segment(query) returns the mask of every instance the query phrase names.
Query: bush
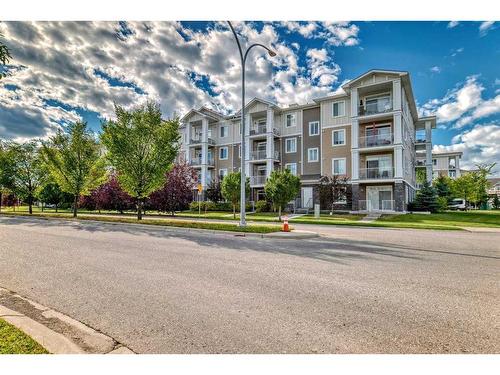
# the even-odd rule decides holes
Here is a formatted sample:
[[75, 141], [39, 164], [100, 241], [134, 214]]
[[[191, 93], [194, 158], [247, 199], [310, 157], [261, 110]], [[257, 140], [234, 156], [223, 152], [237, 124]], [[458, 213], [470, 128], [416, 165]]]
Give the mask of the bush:
[[189, 204], [189, 209], [192, 211], [199, 211], [199, 207], [201, 206], [201, 211], [215, 211], [216, 209], [216, 204], [212, 202], [208, 201], [204, 201], [198, 202], [199, 201], [194, 201]]
[[270, 204], [265, 200], [260, 200], [256, 202], [255, 208], [256, 212], [260, 213], [261, 212], [269, 212], [271, 207], [270, 208]]
[[[201, 211], [225, 211], [232, 212], [232, 206], [230, 202], [220, 202], [216, 203], [209, 201], [202, 201], [200, 202], [196, 201], [192, 201], [189, 206], [189, 210], [193, 211], [198, 212], [200, 203], [201, 207]], [[252, 208], [251, 204], [247, 202], [246, 209], [249, 212]], [[237, 212], [239, 212], [239, 205], [237, 205]]]

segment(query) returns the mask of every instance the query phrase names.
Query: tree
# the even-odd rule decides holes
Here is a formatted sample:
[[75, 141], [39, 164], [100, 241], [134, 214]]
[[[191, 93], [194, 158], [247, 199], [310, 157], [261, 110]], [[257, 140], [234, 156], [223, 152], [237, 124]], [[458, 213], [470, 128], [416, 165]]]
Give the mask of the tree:
[[[3, 36], [0, 32], [0, 63], [1, 65], [5, 65], [9, 63], [9, 62], [12, 57], [6, 45], [2, 43], [1, 38], [2, 40]], [[5, 73], [2, 71], [0, 71], [0, 79], [4, 77], [5, 77]]]
[[72, 196], [68, 193], [63, 192], [57, 183], [54, 182], [50, 180], [39, 187], [36, 195], [38, 200], [42, 203], [42, 211], [43, 209], [43, 204], [53, 204], [55, 207], [55, 211], [58, 212], [58, 209], [61, 203], [65, 203], [72, 200]]
[[429, 211], [433, 213], [437, 211], [439, 206], [436, 193], [433, 187], [426, 181], [425, 181], [422, 186], [420, 190], [418, 190], [416, 195], [415, 202], [415, 207], [420, 210], [425, 211]]
[[66, 132], [59, 131], [55, 136], [51, 137], [49, 142], [44, 144], [42, 150], [43, 158], [52, 177], [63, 191], [73, 195], [73, 217], [77, 217], [78, 201], [80, 196], [87, 193], [105, 181], [106, 175], [105, 163], [101, 155], [100, 145], [92, 132], [88, 130], [86, 122], [77, 122], [69, 125]]
[[13, 189], [17, 195], [28, 202], [29, 209], [29, 213], [32, 214], [32, 209], [35, 193], [42, 182], [45, 175], [39, 151], [39, 145], [37, 141], [30, 141], [23, 144], [13, 143], [11, 145], [11, 154], [13, 166]]
[[205, 196], [209, 201], [216, 203], [221, 202], [223, 199], [221, 188], [221, 183], [219, 179], [213, 179], [209, 184], [206, 189]]
[[281, 219], [281, 211], [287, 203], [296, 197], [300, 191], [300, 179], [291, 173], [289, 169], [285, 169], [282, 171], [276, 170], [272, 172], [266, 182], [264, 188], [266, 196], [272, 203], [275, 209], [278, 209], [279, 222]]
[[493, 198], [493, 208], [496, 209], [500, 209], [500, 200], [497, 194], [495, 194]]
[[475, 188], [474, 184], [474, 180], [471, 172], [467, 172], [462, 174], [458, 177], [452, 181], [452, 191], [455, 196], [465, 200], [466, 204], [466, 210], [467, 208], [467, 202], [471, 202], [473, 192]]
[[112, 173], [109, 177], [108, 181], [96, 189], [94, 194], [96, 202], [96, 208], [100, 209], [115, 210], [121, 213], [125, 210], [130, 209], [134, 206], [133, 199], [129, 194], [122, 189], [118, 181], [116, 173]]
[[186, 208], [192, 200], [193, 190], [196, 186], [196, 182], [197, 174], [195, 170], [186, 163], [184, 161], [183, 163], [175, 164], [173, 168], [166, 174], [164, 186], [150, 195], [150, 206], [161, 212], [170, 212], [173, 217], [175, 212]]
[[[433, 182], [433, 186], [436, 192], [437, 196], [441, 198], [445, 198], [448, 205], [453, 199], [452, 184], [452, 180], [448, 176], [440, 175]], [[443, 202], [444, 204], [444, 199]]]
[[324, 203], [325, 205], [330, 206], [332, 213], [337, 202], [348, 201], [350, 198], [350, 191], [349, 178], [344, 175], [334, 175], [330, 177], [328, 176], [323, 176], [320, 180], [319, 191], [320, 197], [320, 201]]
[[107, 157], [118, 173], [118, 180], [122, 188], [137, 201], [137, 219], [141, 221], [142, 217], [144, 199], [164, 184], [165, 175], [171, 167], [178, 152], [180, 135], [179, 134], [179, 120], [175, 118], [166, 121], [162, 119], [159, 104], [149, 102], [129, 112], [116, 104], [115, 109], [117, 120], [104, 122], [101, 139], [107, 150]]
[[472, 173], [472, 178], [474, 185], [473, 192], [471, 198], [471, 202], [477, 207], [481, 204], [486, 204], [488, 200], [488, 196], [487, 192], [489, 184], [487, 177], [491, 174], [494, 167], [495, 167], [496, 163], [492, 163], [490, 164], [476, 164], [477, 170]]
[[[225, 176], [221, 183], [221, 190], [223, 198], [231, 203], [233, 207], [233, 218], [236, 219], [236, 206], [240, 203], [241, 189], [241, 172], [231, 172]], [[246, 196], [248, 196], [250, 192], [250, 187], [249, 178], [247, 177], [245, 186]]]
[[14, 171], [13, 154], [11, 149], [8, 144], [0, 141], [0, 210], [1, 212], [2, 202], [3, 202], [2, 198], [3, 194], [8, 193], [13, 189], [14, 183]]

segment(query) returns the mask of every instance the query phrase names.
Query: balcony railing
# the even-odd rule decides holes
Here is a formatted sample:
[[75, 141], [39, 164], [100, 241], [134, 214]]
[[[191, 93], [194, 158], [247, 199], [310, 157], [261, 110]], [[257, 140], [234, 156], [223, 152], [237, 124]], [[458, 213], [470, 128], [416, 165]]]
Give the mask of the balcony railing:
[[[255, 125], [250, 128], [250, 136], [257, 135], [266, 134], [267, 132], [267, 125], [265, 124], [258, 124], [260, 125]], [[275, 134], [273, 135], [279, 136], [280, 134], [279, 130], [277, 128], [273, 128], [272, 131]]]
[[[198, 144], [203, 142], [201, 135], [200, 136], [196, 136], [191, 138], [190, 140], [190, 144]], [[207, 143], [210, 145], [215, 145], [215, 140], [212, 138], [207, 138]]]
[[426, 160], [424, 159], [416, 159], [416, 161], [415, 165], [418, 166], [426, 166]]
[[[193, 158], [191, 159], [189, 164], [192, 166], [201, 166], [202, 164], [202, 159], [198, 157], [197, 158]], [[206, 162], [207, 165], [212, 166], [214, 165], [214, 159], [212, 158], [208, 158]]]
[[387, 134], [380, 134], [364, 136], [359, 138], [359, 147], [372, 147], [383, 146], [392, 145], [393, 143], [393, 136], [392, 132]]
[[394, 174], [394, 169], [391, 167], [387, 168], [361, 168], [359, 171], [359, 179], [389, 179], [393, 178]]
[[[250, 152], [250, 160], [262, 160], [267, 158], [267, 150], [256, 150]], [[275, 160], [279, 159], [279, 151], [275, 151], [274, 154], [274, 158]]]
[[361, 211], [394, 211], [395, 204], [395, 200], [381, 200], [377, 201], [365, 200], [359, 200], [358, 203], [358, 210]]
[[382, 113], [391, 112], [393, 109], [392, 103], [388, 101], [384, 100], [378, 100], [380, 101], [372, 102], [368, 103], [364, 105], [358, 107], [358, 112], [359, 116], [364, 116], [378, 114]]
[[262, 176], [250, 176], [250, 185], [264, 185], [266, 180], [266, 176], [264, 175], [260, 175]]

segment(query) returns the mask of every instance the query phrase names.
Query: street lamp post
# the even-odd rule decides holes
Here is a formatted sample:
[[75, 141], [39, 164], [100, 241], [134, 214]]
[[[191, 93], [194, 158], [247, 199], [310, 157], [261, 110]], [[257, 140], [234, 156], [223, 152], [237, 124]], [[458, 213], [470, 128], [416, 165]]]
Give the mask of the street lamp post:
[[259, 43], [255, 43], [251, 45], [243, 52], [239, 39], [230, 21], [227, 21], [237, 43], [241, 60], [241, 77], [242, 83], [241, 90], [242, 94], [241, 115], [241, 163], [240, 174], [241, 178], [240, 185], [241, 192], [240, 199], [240, 226], [245, 228], [246, 224], [246, 186], [245, 163], [245, 91], [245, 64], [249, 51], [254, 47], [259, 46], [267, 50], [267, 51], [272, 58], [277, 54], [272, 50], [264, 45]]

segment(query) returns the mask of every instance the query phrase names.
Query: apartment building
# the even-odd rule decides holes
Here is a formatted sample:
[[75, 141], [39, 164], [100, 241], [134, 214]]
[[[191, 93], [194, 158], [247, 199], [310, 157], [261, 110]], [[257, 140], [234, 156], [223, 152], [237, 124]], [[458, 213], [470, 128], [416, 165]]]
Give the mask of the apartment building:
[[446, 153], [432, 153], [433, 178], [440, 176], [447, 176], [451, 178], [456, 178], [461, 176], [460, 162], [463, 152], [448, 152]]
[[[419, 118], [417, 112], [408, 71], [371, 70], [342, 86], [342, 93], [316, 99], [312, 102], [303, 105], [293, 104], [283, 107], [262, 99], [254, 98], [245, 106], [245, 172], [250, 178], [251, 200], [264, 199], [264, 183], [273, 170], [287, 168], [301, 178], [302, 188], [296, 204], [302, 207], [310, 207], [319, 202], [318, 184], [321, 176], [346, 175], [350, 178], [352, 200], [337, 203], [351, 211], [405, 211], [407, 205], [415, 197], [417, 159], [426, 172], [426, 177], [430, 182], [432, 178], [432, 130], [436, 125], [435, 117]], [[214, 178], [220, 178], [230, 172], [239, 170], [241, 161], [240, 112], [230, 115], [223, 115], [205, 107], [190, 110], [181, 120], [183, 137], [180, 156], [199, 171], [199, 181], [205, 189]]]

